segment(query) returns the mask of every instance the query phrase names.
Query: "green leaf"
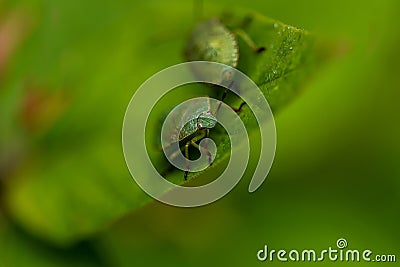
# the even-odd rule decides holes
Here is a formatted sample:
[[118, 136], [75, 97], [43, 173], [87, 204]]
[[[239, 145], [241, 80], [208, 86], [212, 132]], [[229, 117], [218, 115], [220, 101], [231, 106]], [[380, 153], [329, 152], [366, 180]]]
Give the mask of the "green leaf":
[[[121, 130], [124, 111], [134, 89], [155, 72], [182, 61], [182, 49], [191, 25], [181, 22], [192, 20], [187, 6], [178, 5], [166, 12], [145, 5], [135, 10], [135, 16], [131, 13], [133, 8], [119, 9], [113, 6], [104, 6], [98, 13], [73, 16], [74, 8], [66, 3], [52, 7], [57, 9], [62, 30], [48, 26], [53, 13], [45, 14], [27, 53], [32, 59], [21, 72], [33, 73], [44, 86], [66, 91], [68, 107], [46, 132], [29, 132], [20, 127], [26, 140], [23, 160], [16, 171], [5, 182], [5, 205], [16, 222], [35, 235], [60, 245], [68, 245], [99, 231], [115, 220], [136, 209], [151, 200], [133, 181], [125, 165], [121, 145]], [[319, 48], [314, 47], [313, 37], [307, 32], [254, 13], [252, 22], [244, 29], [259, 46], [265, 46], [267, 50], [260, 55], [254, 54], [239, 40], [240, 56], [238, 68], [251, 77], [259, 85], [275, 112], [296, 97], [322, 60], [319, 56]], [[223, 170], [229, 151], [228, 137], [216, 132], [212, 137], [218, 145], [219, 154], [210, 170], [192, 175], [192, 183], [203, 183]], [[244, 108], [241, 116], [252, 135], [257, 133], [250, 111]], [[158, 150], [153, 148], [150, 155], [161, 169], [168, 166]], [[239, 24], [248, 14], [235, 13], [235, 17], [227, 18], [227, 25], [233, 27]], [[185, 99], [193, 95], [210, 91], [202, 86], [194, 86], [202, 91], [193, 90], [179, 96], [175, 100]], [[167, 41], [159, 30], [165, 20], [170, 22], [171, 30]], [[175, 170], [167, 177], [178, 184], [183, 182], [183, 173]], [[158, 118], [172, 107], [165, 104], [153, 116]], [[148, 135], [149, 144], [156, 144], [156, 130]], [[142, 22], [145, 27], [132, 27], [132, 17]], [[22, 65], [27, 62], [22, 55], [17, 61]], [[61, 62], [62, 70], [50, 67]], [[48, 36], [52, 36], [58, 42], [48, 42]], [[232, 98], [230, 102], [234, 106], [238, 101]], [[102, 17], [101, 24], [92, 23]], [[81, 31], [86, 27], [92, 31], [88, 32]], [[49, 55], [43, 59], [39, 55]]]
[[[329, 48], [315, 45], [315, 37], [306, 31], [283, 23], [254, 12], [244, 12], [239, 15], [235, 11], [235, 16], [231, 15], [221, 19], [233, 31], [245, 23], [244, 29], [246, 33], [258, 47], [265, 47], [265, 51], [261, 53], [256, 53], [239, 37], [239, 60], [238, 69], [248, 75], [259, 87], [268, 101], [274, 113], [288, 104], [299, 94], [315, 72], [317, 66], [325, 59], [320, 50]], [[229, 137], [222, 132], [210, 133], [217, 146], [218, 152], [212, 166], [205, 171], [189, 175], [189, 185], [198, 185], [207, 183], [216, 178], [224, 169], [230, 154]], [[257, 133], [258, 125], [249, 108], [245, 105], [240, 115], [246, 126], [252, 140], [258, 138]], [[178, 184], [182, 183], [182, 172], [168, 174], [168, 179]], [[232, 106], [239, 106], [242, 101], [234, 98], [226, 101]], [[252, 149], [257, 152], [258, 148], [253, 141]], [[207, 95], [213, 95], [218, 99], [218, 95], [211, 91]]]
[[42, 241], [26, 234], [23, 230], [8, 222], [1, 216], [0, 219], [0, 266], [32, 266], [49, 267], [58, 266], [63, 267], [74, 266], [79, 267], [104, 266], [101, 256], [90, 242], [82, 242], [73, 247], [62, 249], [50, 246]]

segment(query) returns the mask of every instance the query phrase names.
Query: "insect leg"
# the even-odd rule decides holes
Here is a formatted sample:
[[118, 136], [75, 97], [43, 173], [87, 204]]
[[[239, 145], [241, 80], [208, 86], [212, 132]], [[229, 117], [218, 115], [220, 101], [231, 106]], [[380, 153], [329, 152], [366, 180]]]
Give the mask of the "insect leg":
[[264, 47], [258, 47], [250, 37], [248, 36], [246, 32], [241, 29], [237, 29], [233, 31], [235, 32], [234, 33], [242, 39], [254, 52], [259, 53], [264, 51], [267, 49]]
[[[205, 145], [205, 148], [208, 153], [209, 160], [209, 164], [211, 167], [212, 163], [212, 156], [208, 149], [208, 140], [207, 138]], [[209, 136], [209, 131], [210, 131], [207, 127], [206, 132], [206, 137], [208, 138]]]
[[[209, 163], [211, 166], [212, 162], [212, 156], [210, 152], [211, 151], [209, 151], [206, 149], [204, 149], [209, 159]], [[193, 146], [199, 150], [201, 150], [201, 147], [193, 140], [190, 141], [192, 146]]]
[[230, 87], [231, 88], [232, 88], [234, 84], [234, 80], [232, 80], [227, 87], [224, 92], [221, 98], [221, 101], [224, 101], [225, 97], [226, 97]]
[[238, 113], [239, 112], [240, 112], [243, 107], [243, 106], [247, 104], [244, 100], [240, 105], [239, 108], [230, 107], [234, 110], [234, 111]]
[[189, 158], [189, 147], [191, 143], [191, 141], [188, 141], [185, 146], [185, 150], [186, 164], [186, 169], [184, 175], [184, 180], [187, 180], [188, 173], [190, 169]]
[[[234, 81], [232, 80], [224, 91], [222, 96], [221, 98], [221, 102], [223, 102], [226, 97], [229, 90], [229, 88], [230, 88], [234, 85]], [[216, 113], [217, 115], [219, 111], [222, 104], [223, 103], [219, 103], [218, 107], [217, 108]]]
[[201, 148], [196, 142], [204, 138], [209, 136], [209, 130], [207, 127], [206, 131], [199, 135], [195, 137], [190, 141], [192, 146], [199, 150], [199, 152], [202, 148], [207, 155], [209, 159], [209, 165], [213, 164], [212, 163], [212, 157], [211, 153], [207, 148], [207, 142], [205, 147]]
[[[227, 88], [225, 90], [222, 96], [221, 100], [222, 102], [225, 98], [227, 94], [227, 93], [229, 90], [228, 88], [231, 88], [232, 86], [236, 86], [236, 84], [234, 84], [234, 81], [231, 81]], [[238, 111], [239, 113], [245, 104], [246, 106], [246, 102], [244, 101], [240, 104], [239, 108], [230, 107], [234, 110], [234, 111], [238, 113]], [[217, 111], [217, 114], [220, 108], [222, 103], [221, 102], [218, 106]], [[239, 91], [238, 89], [235, 90]]]
[[222, 100], [223, 102], [226, 97], [229, 89], [226, 88], [224, 91], [224, 92], [221, 98], [221, 102]]

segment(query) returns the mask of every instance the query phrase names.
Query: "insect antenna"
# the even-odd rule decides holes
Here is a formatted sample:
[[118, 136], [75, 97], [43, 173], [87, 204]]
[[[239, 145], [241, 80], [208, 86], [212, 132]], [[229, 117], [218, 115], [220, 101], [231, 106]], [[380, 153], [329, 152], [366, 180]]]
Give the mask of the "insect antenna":
[[195, 20], [195, 23], [197, 23], [202, 20], [203, 20], [203, 13], [204, 1], [202, 0], [193, 0], [193, 16]]

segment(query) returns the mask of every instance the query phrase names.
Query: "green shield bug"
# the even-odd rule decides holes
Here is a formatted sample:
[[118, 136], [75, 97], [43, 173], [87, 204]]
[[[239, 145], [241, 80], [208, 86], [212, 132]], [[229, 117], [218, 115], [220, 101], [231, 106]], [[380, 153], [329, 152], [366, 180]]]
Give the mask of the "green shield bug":
[[[175, 139], [181, 142], [185, 142], [184, 149], [184, 153], [186, 160], [186, 170], [184, 174], [184, 178], [186, 181], [189, 170], [190, 172], [189, 157], [189, 147], [192, 146], [199, 150], [202, 148], [196, 143], [206, 137], [209, 137], [210, 128], [214, 128], [217, 123], [217, 118], [211, 112], [210, 98], [199, 98], [197, 99], [191, 99], [191, 108], [180, 109], [178, 114], [175, 114], [176, 118], [173, 125], [166, 130], [166, 140], [171, 140], [166, 145], [168, 148]], [[206, 148], [205, 151], [208, 158], [208, 164], [211, 165], [213, 160], [210, 152]], [[173, 159], [182, 151], [178, 150], [173, 152], [168, 158]]]
[[201, 60], [219, 62], [228, 65], [232, 67], [236, 67], [239, 59], [239, 54], [237, 41], [233, 33], [228, 30], [220, 21], [214, 18], [199, 24], [191, 33], [184, 52], [186, 57], [189, 61]]
[[[184, 55], [188, 61], [211, 61], [221, 63], [236, 68], [239, 60], [239, 49], [237, 37], [239, 37], [256, 53], [260, 53], [266, 50], [264, 47], [258, 47], [242, 28], [237, 28], [230, 30], [219, 20], [215, 17], [197, 25], [190, 35], [184, 50]], [[228, 81], [232, 78], [230, 73], [202, 73], [199, 75], [211, 75], [215, 76], [215, 80], [224, 81]], [[251, 22], [251, 17], [246, 17], [242, 24], [245, 25]], [[222, 95], [221, 102], [225, 99], [228, 89], [226, 89]]]
[[[238, 36], [256, 53], [264, 52], [265, 47], [257, 47], [250, 37], [246, 34], [244, 30], [239, 28], [231, 30], [215, 17], [197, 25], [191, 33], [184, 49], [184, 55], [188, 61], [211, 61], [225, 64], [236, 69], [239, 59], [239, 48], [237, 38]], [[196, 143], [204, 138], [209, 136], [210, 130], [217, 124], [217, 120], [210, 110], [210, 105], [208, 100], [208, 104], [203, 102], [200, 107], [190, 114], [180, 114], [183, 120], [177, 121], [176, 128], [179, 134], [179, 142], [184, 142], [184, 155], [187, 160], [186, 169], [184, 176], [185, 181], [190, 170], [189, 161], [189, 147], [192, 146], [200, 150], [200, 146]], [[219, 73], [210, 73], [205, 70], [200, 70], [199, 75], [212, 75], [213, 80], [229, 82], [232, 77], [229, 72]], [[213, 160], [210, 151], [205, 151], [208, 156], [210, 166]], [[238, 113], [246, 102], [242, 102], [239, 108], [231, 108]], [[175, 151], [170, 157], [174, 158], [182, 151]], [[223, 102], [229, 89], [226, 89], [221, 98]], [[215, 111], [218, 112], [220, 105]], [[232, 86], [233, 82], [227, 86]]]

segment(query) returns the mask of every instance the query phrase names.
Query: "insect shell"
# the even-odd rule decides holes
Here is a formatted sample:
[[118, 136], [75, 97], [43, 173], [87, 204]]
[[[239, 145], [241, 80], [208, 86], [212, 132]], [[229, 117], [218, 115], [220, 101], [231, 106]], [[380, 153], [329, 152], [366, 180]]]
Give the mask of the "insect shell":
[[190, 114], [186, 111], [182, 116], [182, 118], [188, 118], [188, 122], [186, 124], [183, 119], [178, 126], [182, 127], [179, 132], [179, 142], [200, 130], [205, 129], [211, 129], [216, 125], [217, 121], [216, 117], [211, 113], [210, 109], [209, 100], [205, 104], [203, 100], [202, 103], [199, 102], [199, 107], [195, 111]]
[[198, 25], [192, 32], [185, 48], [185, 56], [189, 61], [200, 60], [212, 61], [222, 63], [233, 67], [237, 66], [239, 55], [237, 41], [235, 35], [231, 32], [217, 19], [214, 18]]
[[[214, 128], [217, 123], [217, 118], [212, 114], [210, 102], [209, 98], [199, 98], [197, 99], [192, 99], [189, 107], [182, 108], [176, 116], [174, 116], [174, 123], [167, 124], [165, 131], [166, 148], [170, 147], [171, 150], [167, 152], [169, 154], [169, 158], [172, 159], [176, 157], [180, 151], [174, 151], [170, 145], [177, 140], [180, 142], [186, 139], [185, 150], [185, 156], [187, 160], [186, 170], [184, 174], [185, 181], [190, 170], [189, 155], [189, 146], [196, 146], [198, 149], [197, 141], [209, 136], [209, 129]], [[212, 154], [206, 149], [210, 165], [212, 162]]]
[[217, 118], [212, 114], [210, 102], [209, 98], [200, 98], [196, 99], [191, 99], [190, 107], [185, 108], [181, 108], [174, 118], [174, 122], [166, 126], [165, 135], [164, 140], [166, 140], [166, 146], [174, 142], [192, 138], [196, 136], [196, 133], [209, 129], [214, 128], [217, 123]]
[[[211, 61], [221, 63], [236, 68], [238, 63], [239, 56], [238, 43], [235, 35], [230, 31], [216, 18], [213, 18], [205, 22], [201, 23], [191, 32], [184, 51], [185, 58], [189, 61]], [[207, 75], [207, 78], [211, 78], [217, 82], [231, 78], [231, 74], [226, 72], [222, 73], [210, 73], [205, 70], [195, 70], [198, 76]]]

